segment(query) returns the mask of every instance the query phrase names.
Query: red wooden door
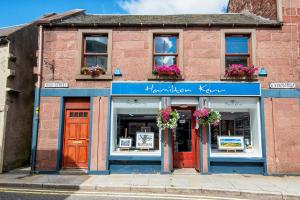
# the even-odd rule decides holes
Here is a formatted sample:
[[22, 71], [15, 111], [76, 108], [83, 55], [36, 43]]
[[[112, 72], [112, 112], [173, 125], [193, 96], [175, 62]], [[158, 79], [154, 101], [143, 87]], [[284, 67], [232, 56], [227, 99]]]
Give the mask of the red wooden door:
[[82, 110], [84, 109], [76, 110], [65, 110], [65, 128], [64, 132], [63, 161], [63, 168], [88, 168], [88, 154], [89, 132], [89, 122], [90, 114], [89, 110]]
[[187, 109], [176, 108], [178, 111], [180, 115], [180, 119], [179, 119], [177, 128], [174, 130], [173, 135], [173, 164], [174, 168], [194, 168], [195, 166], [195, 121], [193, 115], [193, 108], [185, 108]]

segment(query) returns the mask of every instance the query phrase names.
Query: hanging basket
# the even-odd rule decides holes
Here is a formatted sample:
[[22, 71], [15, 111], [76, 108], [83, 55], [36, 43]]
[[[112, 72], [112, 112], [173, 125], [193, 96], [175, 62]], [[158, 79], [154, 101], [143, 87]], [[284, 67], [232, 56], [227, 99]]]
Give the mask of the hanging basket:
[[177, 127], [177, 123], [180, 117], [178, 112], [177, 110], [173, 110], [172, 112], [171, 108], [165, 108], [167, 109], [163, 109], [159, 110], [157, 117], [157, 125], [159, 128], [166, 129], [173, 129]]

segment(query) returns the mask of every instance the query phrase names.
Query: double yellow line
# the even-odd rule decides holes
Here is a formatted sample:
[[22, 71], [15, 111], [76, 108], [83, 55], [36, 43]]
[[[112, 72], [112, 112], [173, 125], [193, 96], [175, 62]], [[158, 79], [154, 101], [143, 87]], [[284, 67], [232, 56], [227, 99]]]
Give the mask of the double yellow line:
[[89, 191], [85, 191], [77, 190], [79, 191], [71, 190], [62, 190], [40, 189], [36, 189], [16, 188], [0, 188], [0, 195], [1, 197], [1, 193], [14, 193], [21, 194], [42, 195], [46, 195], [69, 196], [74, 196], [97, 197], [111, 197], [126, 198], [143, 199], [141, 198], [150, 199], [161, 199], [184, 200], [244, 200], [246, 199], [232, 198], [225, 197], [207, 196], [184, 195], [165, 194], [151, 193], [125, 193], [113, 192], [109, 193], [107, 192]]

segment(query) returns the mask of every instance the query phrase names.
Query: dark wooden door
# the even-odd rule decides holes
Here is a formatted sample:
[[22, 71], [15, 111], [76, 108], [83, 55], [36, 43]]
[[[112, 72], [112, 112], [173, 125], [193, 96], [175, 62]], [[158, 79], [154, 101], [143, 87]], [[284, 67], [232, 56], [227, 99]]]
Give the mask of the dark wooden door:
[[195, 121], [193, 115], [193, 108], [188, 108], [182, 109], [180, 108], [176, 108], [178, 111], [180, 115], [180, 119], [179, 119], [177, 128], [173, 130], [173, 164], [174, 168], [194, 168], [195, 166]]
[[82, 109], [78, 110], [71, 109], [73, 110], [65, 110], [65, 128], [64, 132], [63, 161], [63, 168], [88, 168], [88, 154], [89, 132], [89, 125], [90, 111]]

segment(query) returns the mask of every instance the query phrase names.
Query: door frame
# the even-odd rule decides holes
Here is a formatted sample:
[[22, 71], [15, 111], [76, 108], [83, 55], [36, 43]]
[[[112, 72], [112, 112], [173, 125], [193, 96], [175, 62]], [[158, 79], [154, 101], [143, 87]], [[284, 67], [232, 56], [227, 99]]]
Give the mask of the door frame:
[[[174, 109], [179, 110], [191, 110], [191, 118], [192, 124], [191, 124], [192, 148], [192, 155], [193, 163], [191, 168], [195, 168], [196, 156], [196, 143], [195, 141], [197, 137], [196, 136], [196, 119], [193, 115], [194, 112], [197, 108], [195, 104], [195, 106], [191, 105], [187, 105], [186, 109], [179, 106], [171, 106], [172, 110]], [[172, 151], [173, 165], [173, 169], [181, 169], [179, 168], [175, 168], [174, 165], [175, 156], [174, 145], [174, 130], [172, 130], [172, 138], [171, 142], [172, 146]]]
[[[92, 116], [91, 101], [91, 97], [71, 97], [69, 98], [62, 98], [63, 100], [61, 101], [62, 107], [60, 111], [62, 112], [62, 116], [60, 120], [61, 120], [62, 125], [60, 129], [61, 133], [61, 136], [59, 137], [60, 143], [59, 148], [60, 146], [60, 151], [59, 156], [57, 160], [59, 165], [57, 169], [85, 169], [89, 170], [90, 168], [90, 154], [91, 136]], [[64, 165], [64, 150], [65, 148], [64, 139], [66, 128], [66, 114], [67, 110], [89, 110], [89, 116], [88, 143], [87, 149], [88, 155], [88, 159], [87, 168], [79, 168], [81, 167], [75, 168], [65, 168]]]

